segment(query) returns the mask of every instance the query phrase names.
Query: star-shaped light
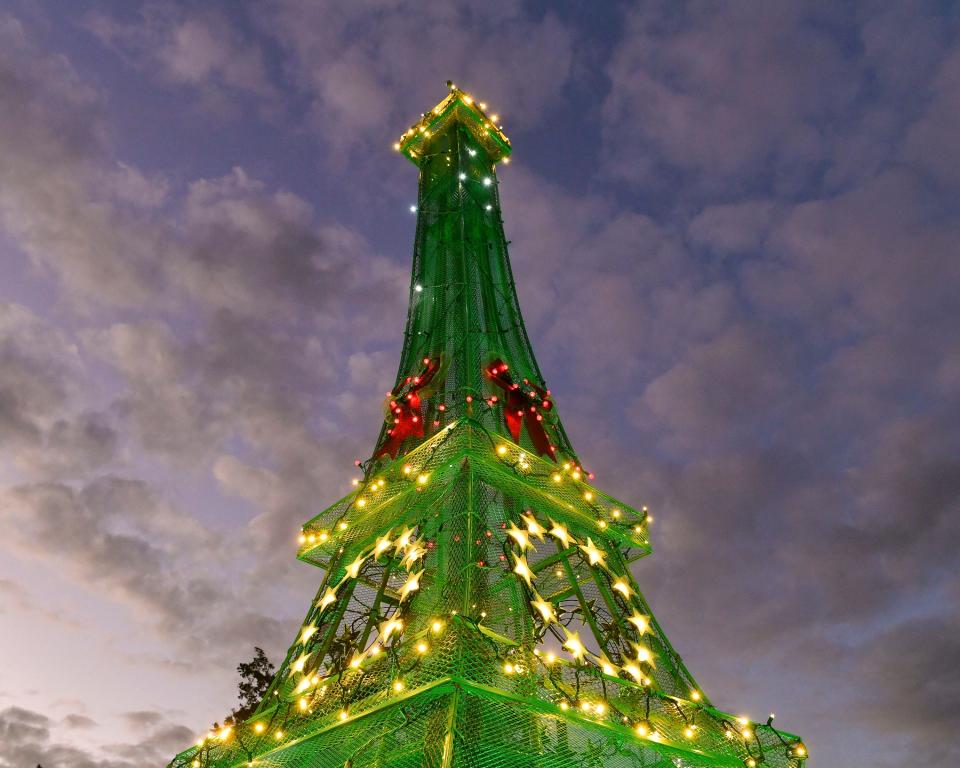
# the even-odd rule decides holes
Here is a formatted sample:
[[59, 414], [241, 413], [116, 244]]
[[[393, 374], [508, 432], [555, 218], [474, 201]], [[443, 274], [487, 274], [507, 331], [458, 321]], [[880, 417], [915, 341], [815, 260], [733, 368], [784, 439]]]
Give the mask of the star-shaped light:
[[380, 638], [385, 645], [394, 633], [398, 633], [402, 632], [403, 624], [398, 618], [390, 618], [381, 623], [379, 629]]
[[588, 537], [586, 545], [579, 545], [580, 548], [588, 558], [588, 561], [591, 566], [599, 565], [604, 566], [605, 553], [594, 545], [591, 538]]
[[611, 676], [615, 676], [617, 672], [616, 668], [605, 656], [601, 656], [600, 662], [600, 666], [604, 674]]
[[566, 548], [570, 547], [571, 543], [575, 543], [575, 539], [569, 534], [565, 526], [558, 523], [551, 519], [550, 521], [552, 526], [549, 533], [557, 539]]
[[305, 653], [298, 657], [296, 661], [293, 663], [292, 668], [294, 672], [303, 672], [306, 662], [310, 655]]
[[346, 569], [349, 576], [354, 579], [358, 577], [360, 569], [365, 561], [367, 556], [359, 555]]
[[627, 618], [628, 622], [634, 625], [638, 633], [642, 635], [649, 631], [649, 618], [637, 612]]
[[641, 663], [652, 663], [653, 657], [651, 651], [645, 646], [637, 644], [632, 644], [636, 653], [637, 661]]
[[322, 610], [335, 602], [337, 598], [335, 590], [332, 588], [328, 588], [323, 596], [318, 603], [318, 607]]
[[414, 529], [408, 528], [399, 536], [394, 545], [395, 554], [399, 555], [406, 549], [409, 544], [414, 533]]
[[639, 666], [633, 662], [629, 662], [623, 666], [624, 670], [634, 678], [637, 682], [641, 682], [643, 679], [643, 673]]
[[403, 566], [408, 570], [420, 559], [426, 554], [426, 550], [422, 543], [422, 539], [419, 539], [409, 544], [405, 555], [402, 562]]
[[612, 584], [612, 588], [622, 594], [625, 598], [629, 598], [633, 591], [624, 577], [616, 580]]
[[423, 570], [414, 573], [410, 573], [406, 581], [400, 591], [400, 602], [402, 602], [413, 592], [419, 589], [420, 580], [423, 574]]
[[378, 538], [375, 544], [374, 553], [375, 560], [376, 559], [392, 547], [392, 542], [390, 538], [390, 531], [387, 534]]
[[525, 557], [522, 555], [517, 555], [513, 554], [515, 565], [513, 571], [524, 579], [524, 580], [529, 588], [531, 585], [531, 580], [535, 578], [534, 574], [530, 569]]
[[311, 624], [303, 628], [301, 635], [301, 642], [306, 643], [318, 629], [316, 626]]
[[556, 621], [556, 616], [553, 605], [538, 595], [537, 599], [531, 601], [531, 605], [536, 609], [543, 619], [544, 623], [547, 624], [552, 621]]
[[586, 649], [580, 640], [578, 633], [572, 632], [568, 633], [567, 640], [564, 642], [563, 647], [569, 650], [575, 659], [579, 660], [584, 656]]
[[520, 517], [526, 526], [529, 534], [536, 537], [542, 541], [546, 532], [545, 528], [530, 514], [525, 514]]
[[533, 546], [529, 538], [527, 531], [517, 527], [512, 521], [510, 527], [506, 532], [509, 536], [514, 539], [522, 551]]

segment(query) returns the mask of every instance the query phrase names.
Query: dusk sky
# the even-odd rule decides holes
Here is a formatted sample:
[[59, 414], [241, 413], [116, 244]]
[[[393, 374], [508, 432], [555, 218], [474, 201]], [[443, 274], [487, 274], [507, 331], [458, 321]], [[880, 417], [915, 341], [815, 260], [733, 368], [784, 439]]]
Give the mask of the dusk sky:
[[960, 56], [960, 6], [949, 2], [434, 2], [285, 0], [185, 2], [3, 0], [0, 11], [0, 768], [158, 768], [236, 705], [236, 667], [259, 644], [278, 663], [297, 630], [323, 573], [294, 558], [299, 526], [349, 490], [354, 458], [370, 456], [401, 351], [415, 220], [417, 169], [391, 148], [399, 133], [445, 96], [448, 78], [498, 111], [514, 148], [513, 163], [499, 172], [505, 224], [522, 309], [541, 368], [575, 447], [601, 490], [654, 512], [653, 555], [635, 564], [635, 575], [676, 649], [715, 704], [803, 735], [815, 767], [938, 768], [960, 764]]

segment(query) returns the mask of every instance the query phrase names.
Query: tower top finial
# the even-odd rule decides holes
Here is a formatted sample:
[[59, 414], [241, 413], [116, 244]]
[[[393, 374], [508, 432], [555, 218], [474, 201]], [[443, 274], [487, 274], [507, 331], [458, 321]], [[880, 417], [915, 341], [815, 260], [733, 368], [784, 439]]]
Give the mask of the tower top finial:
[[457, 124], [464, 126], [494, 163], [505, 160], [511, 153], [511, 143], [503, 131], [497, 114], [488, 115], [486, 103], [475, 101], [471, 95], [459, 89], [452, 80], [447, 80], [447, 86], [451, 92], [430, 111], [426, 113], [406, 131], [394, 145], [395, 150], [400, 151], [418, 166], [426, 153], [433, 138]]

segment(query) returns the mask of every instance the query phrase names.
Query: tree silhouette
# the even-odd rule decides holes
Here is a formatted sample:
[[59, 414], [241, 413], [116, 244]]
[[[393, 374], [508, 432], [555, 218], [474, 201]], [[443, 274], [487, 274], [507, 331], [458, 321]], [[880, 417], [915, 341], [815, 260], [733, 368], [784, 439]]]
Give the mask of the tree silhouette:
[[252, 715], [262, 700], [267, 691], [275, 673], [275, 667], [260, 647], [254, 647], [254, 657], [249, 661], [238, 664], [237, 668], [240, 678], [238, 685], [238, 697], [240, 706], [232, 712], [231, 716], [234, 722], [241, 722]]

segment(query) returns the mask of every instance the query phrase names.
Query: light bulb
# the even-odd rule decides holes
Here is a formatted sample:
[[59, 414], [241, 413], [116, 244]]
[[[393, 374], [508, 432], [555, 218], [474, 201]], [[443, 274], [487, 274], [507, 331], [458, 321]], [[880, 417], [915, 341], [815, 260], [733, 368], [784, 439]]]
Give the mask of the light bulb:
[[412, 213], [416, 213], [417, 211], [417, 206], [413, 205], [411, 205], [410, 208], [410, 212]]

